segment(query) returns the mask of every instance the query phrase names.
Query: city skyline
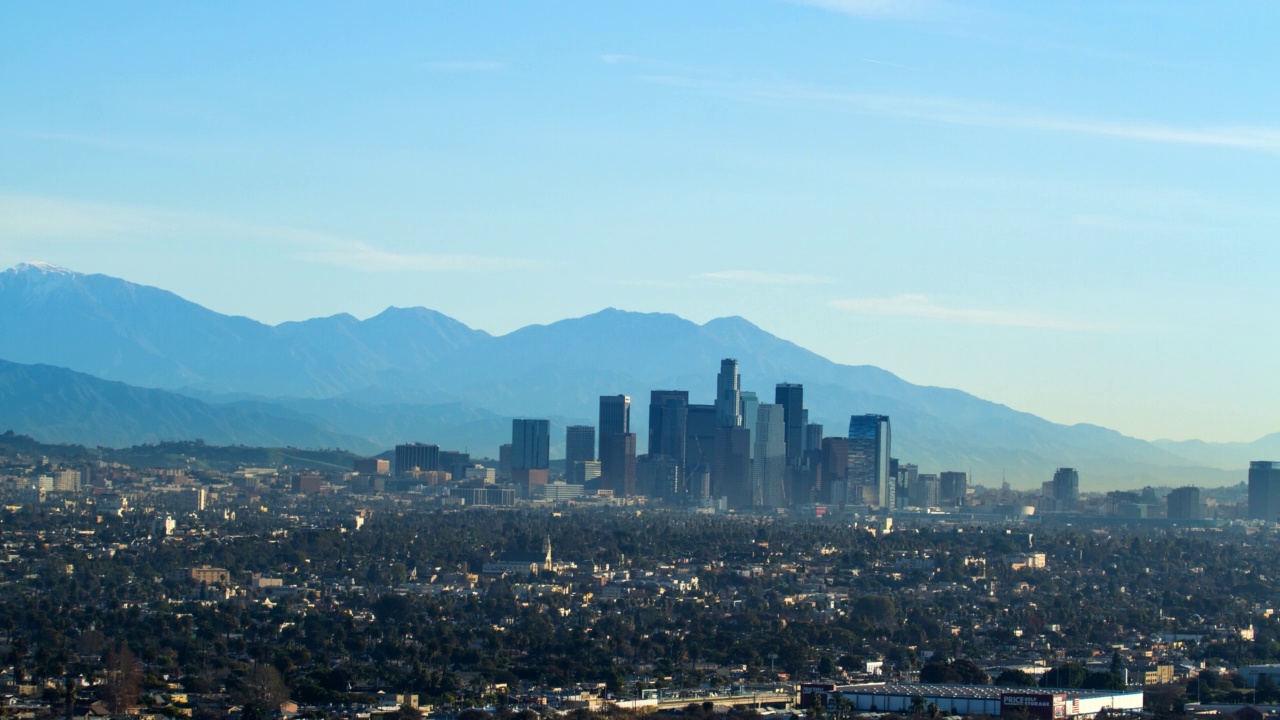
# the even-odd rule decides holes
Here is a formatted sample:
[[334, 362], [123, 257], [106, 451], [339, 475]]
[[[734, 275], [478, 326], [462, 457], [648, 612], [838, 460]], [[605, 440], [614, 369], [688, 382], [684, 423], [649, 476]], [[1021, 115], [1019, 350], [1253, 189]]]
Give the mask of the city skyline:
[[494, 334], [612, 307], [676, 314], [700, 322], [736, 314], [839, 363], [883, 367], [916, 384], [952, 387], [1064, 424], [1093, 423], [1139, 438], [1247, 442], [1273, 432], [1278, 312], [1275, 192], [1280, 125], [1266, 92], [1278, 64], [1269, 33], [1280, 11], [1273, 6], [1127, 3], [1062, 6], [959, 1], [748, 0], [734, 3], [540, 4], [493, 10], [449, 2], [355, 10], [337, 5], [128, 8], [11, 5], [0, 8], [0, 98], [9, 110], [0, 122], [0, 268], [35, 259], [167, 288], [215, 310], [277, 323], [345, 312], [367, 318], [390, 306], [427, 306]]

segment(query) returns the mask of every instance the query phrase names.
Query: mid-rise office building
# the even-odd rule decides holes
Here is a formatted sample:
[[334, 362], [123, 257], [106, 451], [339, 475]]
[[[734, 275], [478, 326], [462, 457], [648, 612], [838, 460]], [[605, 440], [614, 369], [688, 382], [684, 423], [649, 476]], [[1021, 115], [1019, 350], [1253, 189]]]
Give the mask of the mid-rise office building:
[[389, 460], [381, 458], [372, 457], [370, 458], [359, 458], [353, 461], [353, 471], [365, 475], [386, 475], [390, 474], [391, 468], [391, 464]]
[[439, 470], [440, 447], [434, 444], [414, 443], [396, 445], [394, 468], [396, 476], [405, 475], [414, 470], [423, 471], [434, 471]]
[[1248, 476], [1248, 518], [1254, 520], [1263, 520], [1269, 522], [1280, 522], [1280, 462], [1268, 461], [1253, 461], [1250, 465]]
[[909, 490], [910, 505], [922, 509], [939, 507], [939, 477], [934, 474], [919, 474]]
[[674, 459], [663, 455], [647, 454], [636, 459], [636, 490], [638, 494], [672, 503], [681, 501], [683, 494], [682, 482], [678, 464]]
[[967, 473], [955, 471], [943, 471], [939, 477], [939, 501], [941, 505], [956, 507], [964, 505], [968, 490], [968, 480]]
[[1171, 520], [1202, 520], [1203, 514], [1200, 489], [1193, 486], [1188, 486], [1172, 490], [1167, 497], [1167, 517]]
[[592, 461], [596, 459], [595, 426], [573, 425], [566, 428], [566, 475], [574, 462]]
[[1079, 494], [1079, 474], [1074, 468], [1059, 468], [1055, 473], [1051, 485], [1051, 495], [1056, 508], [1061, 511], [1072, 511], [1078, 508]]
[[566, 480], [571, 483], [584, 485], [595, 480], [601, 476], [601, 465], [599, 461], [576, 461], [569, 466], [566, 470]]

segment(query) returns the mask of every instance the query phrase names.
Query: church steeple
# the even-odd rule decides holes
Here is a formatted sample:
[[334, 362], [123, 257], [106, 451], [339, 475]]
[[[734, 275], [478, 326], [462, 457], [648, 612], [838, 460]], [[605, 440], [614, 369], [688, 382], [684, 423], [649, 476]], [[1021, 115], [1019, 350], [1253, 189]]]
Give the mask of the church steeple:
[[543, 569], [547, 571], [551, 571], [553, 567], [552, 556], [552, 548], [550, 535], [548, 534], [545, 539], [543, 544], [543, 548], [545, 552], [545, 557]]

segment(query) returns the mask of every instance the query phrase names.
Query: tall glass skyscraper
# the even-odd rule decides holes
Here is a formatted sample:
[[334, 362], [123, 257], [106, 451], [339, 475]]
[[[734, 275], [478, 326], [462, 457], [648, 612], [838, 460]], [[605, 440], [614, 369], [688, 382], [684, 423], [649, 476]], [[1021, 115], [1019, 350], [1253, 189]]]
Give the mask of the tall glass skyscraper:
[[786, 456], [789, 464], [794, 465], [801, 456], [805, 447], [805, 428], [806, 420], [803, 399], [803, 386], [799, 384], [787, 383], [776, 384], [775, 393], [775, 403], [783, 407], [785, 427]]
[[648, 456], [653, 457], [666, 457], [675, 461], [683, 476], [686, 454], [686, 442], [689, 404], [688, 399], [688, 391], [668, 390], [653, 390], [650, 395], [648, 441]]
[[719, 374], [717, 378], [716, 413], [718, 427], [742, 427], [740, 378], [738, 370], [738, 363], [736, 359], [727, 358], [722, 360]]
[[894, 504], [894, 489], [889, 482], [889, 466], [891, 454], [891, 442], [890, 421], [888, 416], [869, 414], [851, 416], [849, 431], [849, 448], [848, 483], [850, 490], [850, 503], [878, 504], [883, 507], [892, 508]]

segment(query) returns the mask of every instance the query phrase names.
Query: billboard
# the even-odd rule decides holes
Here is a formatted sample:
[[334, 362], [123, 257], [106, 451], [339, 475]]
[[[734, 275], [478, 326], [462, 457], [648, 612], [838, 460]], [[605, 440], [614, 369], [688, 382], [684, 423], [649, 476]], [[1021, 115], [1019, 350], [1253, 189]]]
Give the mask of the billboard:
[[1066, 716], [1066, 694], [1056, 693], [1011, 692], [1001, 694], [1001, 715], [1005, 717], [1022, 713], [1039, 720], [1063, 720]]

